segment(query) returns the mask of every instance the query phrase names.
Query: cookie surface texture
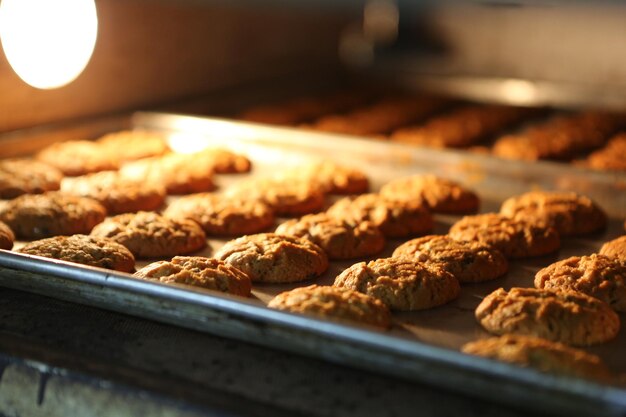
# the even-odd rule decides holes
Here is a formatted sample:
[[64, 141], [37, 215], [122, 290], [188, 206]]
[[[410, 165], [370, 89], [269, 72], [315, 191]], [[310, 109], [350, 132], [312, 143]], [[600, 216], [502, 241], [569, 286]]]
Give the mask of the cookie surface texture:
[[104, 149], [96, 143], [92, 141], [80, 140], [82, 141], [71, 141], [56, 143], [45, 148], [36, 155], [37, 159], [55, 167], [64, 173], [65, 175], [74, 176], [82, 175], [95, 172], [118, 169], [120, 162], [113, 153]]
[[6, 159], [0, 161], [0, 199], [11, 199], [19, 196], [23, 194], [39, 194], [48, 191], [54, 191], [59, 189], [63, 175], [61, 171], [52, 166], [33, 159]]
[[626, 235], [625, 235], [604, 243], [599, 252], [601, 254], [609, 257], [616, 258], [622, 261], [622, 262], [626, 262]]

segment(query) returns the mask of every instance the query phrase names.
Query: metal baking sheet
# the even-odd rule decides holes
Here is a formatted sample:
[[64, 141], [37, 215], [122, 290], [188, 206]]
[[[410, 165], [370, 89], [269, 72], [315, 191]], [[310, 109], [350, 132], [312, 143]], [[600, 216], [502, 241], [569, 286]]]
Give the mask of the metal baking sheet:
[[[187, 141], [193, 145], [214, 144], [248, 155], [254, 163], [253, 176], [275, 171], [277, 166], [288, 168], [316, 158], [327, 158], [358, 167], [368, 173], [375, 189], [390, 179], [422, 172], [429, 172], [459, 180], [477, 191], [483, 200], [481, 212], [496, 211], [504, 198], [532, 189], [571, 189], [590, 195], [610, 214], [611, 223], [605, 232], [590, 237], [567, 239], [558, 255], [513, 262], [508, 275], [492, 282], [463, 286], [461, 296], [449, 305], [420, 312], [394, 313], [394, 327], [387, 332], [334, 323], [267, 309], [265, 305], [276, 293], [312, 283], [330, 284], [338, 273], [356, 261], [334, 262], [320, 279], [285, 285], [254, 285], [252, 298], [246, 299], [180, 286], [170, 286], [136, 279], [124, 274], [0, 250], [0, 285], [127, 313], [211, 333], [308, 355], [455, 390], [472, 395], [547, 411], [567, 412], [574, 415], [624, 415], [626, 411], [626, 389], [622, 386], [599, 385], [587, 380], [558, 377], [462, 354], [457, 351], [464, 342], [488, 336], [474, 320], [473, 311], [484, 295], [499, 287], [531, 286], [534, 272], [558, 259], [597, 251], [602, 243], [623, 233], [621, 224], [626, 216], [626, 175], [602, 173], [546, 162], [531, 164], [445, 150], [436, 150], [344, 136], [213, 119], [166, 114], [138, 113], [132, 117], [132, 126], [166, 131], [178, 140]], [[626, 373], [626, 332], [622, 331], [616, 340], [587, 350], [600, 355], [616, 373]], [[436, 215], [436, 233], [444, 233], [458, 217]], [[218, 183], [223, 189], [248, 175], [218, 176]], [[210, 238], [210, 248], [200, 253], [209, 256], [225, 241]], [[389, 241], [383, 256], [390, 254], [402, 240]]]

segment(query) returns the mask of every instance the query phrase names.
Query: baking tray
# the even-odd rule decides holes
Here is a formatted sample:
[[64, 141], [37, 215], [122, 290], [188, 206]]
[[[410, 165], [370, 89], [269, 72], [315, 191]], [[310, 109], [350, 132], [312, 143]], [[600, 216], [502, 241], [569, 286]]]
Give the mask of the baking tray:
[[[135, 279], [125, 274], [0, 250], [0, 285], [161, 321], [188, 328], [298, 353], [458, 391], [473, 396], [539, 410], [582, 415], [626, 415], [626, 389], [621, 386], [602, 385], [586, 380], [554, 376], [459, 353], [458, 348], [467, 341], [489, 336], [474, 320], [473, 311], [484, 295], [499, 287], [530, 286], [536, 270], [558, 259], [597, 251], [601, 243], [622, 234], [621, 222], [626, 215], [626, 175], [598, 172], [546, 162], [532, 163], [500, 160], [487, 156], [424, 148], [338, 135], [214, 119], [157, 113], [136, 113], [128, 123], [111, 122], [110, 131], [125, 126], [162, 130], [179, 140], [196, 145], [215, 144], [248, 155], [254, 162], [254, 175], [275, 171], [277, 166], [288, 168], [312, 159], [327, 158], [360, 168], [369, 174], [374, 190], [390, 179], [422, 172], [430, 172], [458, 180], [475, 189], [483, 200], [481, 212], [496, 211], [504, 198], [532, 189], [571, 189], [590, 195], [605, 209], [611, 218], [609, 226], [605, 232], [588, 237], [568, 239], [558, 255], [513, 262], [506, 277], [487, 283], [463, 286], [461, 296], [450, 304], [431, 310], [394, 314], [394, 327], [387, 332], [330, 322], [268, 309], [264, 304], [276, 293], [312, 283], [330, 284], [339, 272], [356, 261], [333, 262], [326, 274], [316, 280], [284, 285], [255, 285], [251, 300], [187, 287], [167, 285]], [[622, 331], [616, 340], [587, 350], [599, 355], [616, 371], [626, 374], [626, 332]], [[444, 233], [458, 217], [436, 215], [436, 233]], [[217, 178], [222, 188], [247, 176], [228, 175]], [[201, 254], [208, 255], [225, 241], [210, 238], [210, 247]], [[382, 258], [403, 241], [390, 241]], [[17, 141], [27, 148], [29, 141]]]

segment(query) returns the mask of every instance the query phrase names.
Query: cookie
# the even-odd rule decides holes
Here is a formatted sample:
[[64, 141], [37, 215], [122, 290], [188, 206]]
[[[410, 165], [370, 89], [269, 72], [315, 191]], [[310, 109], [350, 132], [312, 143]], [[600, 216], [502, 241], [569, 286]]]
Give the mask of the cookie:
[[396, 248], [393, 253], [392, 257], [408, 257], [417, 261], [428, 263], [437, 263], [450, 273], [462, 283], [482, 282], [495, 279], [505, 274], [508, 269], [508, 262], [502, 253], [496, 249], [477, 242], [457, 241], [446, 235], [430, 235], [408, 241]]
[[574, 256], [554, 263], [538, 271], [535, 276], [534, 282], [535, 288], [554, 290], [575, 290], [604, 301], [617, 311], [626, 313], [626, 265], [619, 260], [602, 255], [593, 254], [589, 256]]
[[473, 241], [496, 248], [508, 258], [522, 258], [540, 256], [554, 252], [560, 248], [560, 236], [554, 228], [529, 222], [521, 219], [513, 220], [495, 213], [489, 213], [463, 217], [450, 228], [449, 235], [452, 239], [462, 241]]
[[433, 212], [455, 214], [467, 214], [474, 213], [478, 210], [480, 202], [478, 196], [472, 191], [453, 181], [431, 175], [417, 175], [394, 180], [386, 184], [381, 188], [380, 194], [390, 199], [401, 200], [408, 200], [422, 202], [428, 206]]
[[122, 177], [115, 171], [104, 171], [77, 177], [65, 178], [62, 183], [61, 189], [64, 193], [84, 197], [88, 197], [100, 202], [107, 210], [108, 214], [117, 214], [130, 212], [155, 210], [162, 206], [165, 201], [166, 192], [162, 186], [154, 183], [144, 183]]
[[135, 277], [167, 283], [175, 283], [199, 287], [245, 297], [249, 297], [251, 292], [251, 280], [247, 275], [238, 269], [220, 260], [202, 257], [175, 256], [171, 261], [157, 261], [142, 268], [135, 273]]
[[317, 182], [325, 193], [334, 194], [359, 194], [367, 192], [370, 186], [367, 176], [361, 171], [357, 169], [337, 164], [330, 161], [322, 161], [324, 162], [315, 163], [299, 167], [292, 172], [294, 176], [301, 177], [308, 180]]
[[390, 308], [396, 310], [422, 310], [445, 304], [458, 297], [460, 290], [459, 282], [454, 276], [446, 271], [438, 264], [430, 264], [399, 257], [378, 259], [373, 261], [354, 264], [337, 276], [334, 282], [334, 286], [347, 288], [364, 293], [379, 299]]
[[599, 252], [601, 254], [609, 257], [616, 258], [622, 261], [622, 262], [626, 262], [626, 235], [621, 236], [608, 242], [604, 243]]
[[320, 247], [305, 239], [291, 236], [283, 236], [270, 233], [257, 234], [245, 236], [228, 242], [215, 254], [215, 258], [220, 259], [241, 270], [249, 276], [253, 282], [284, 283], [301, 281], [321, 275], [328, 267], [328, 260], [326, 254]]
[[50, 258], [102, 268], [125, 272], [134, 272], [135, 268], [135, 259], [131, 252], [124, 246], [110, 239], [85, 235], [77, 234], [70, 236], [57, 236], [31, 242], [21, 248], [16, 252]]
[[593, 169], [601, 170], [626, 171], [626, 133], [622, 133], [610, 139], [604, 147], [588, 155], [588, 157], [583, 161], [583, 165]]
[[226, 193], [230, 196], [259, 200], [271, 207], [278, 216], [299, 216], [315, 212], [321, 210], [324, 205], [324, 194], [321, 188], [316, 182], [296, 177], [275, 177], [271, 178], [255, 178], [244, 181], [238, 184]]
[[166, 138], [164, 134], [154, 131], [135, 129], [137, 130], [128, 130], [110, 133], [103, 136], [96, 140], [96, 144], [102, 147], [106, 152], [110, 152], [114, 154], [118, 161], [122, 162], [162, 155], [169, 152], [169, 148], [166, 142]]
[[383, 234], [388, 237], [403, 237], [428, 233], [434, 228], [434, 221], [431, 213], [421, 202], [411, 201], [392, 200], [378, 194], [364, 194], [354, 198], [345, 198], [338, 201], [327, 210], [327, 214], [331, 217], [357, 224], [363, 222], [370, 222], [380, 229]]
[[171, 153], [160, 157], [147, 158], [125, 164], [120, 170], [121, 176], [131, 180], [147, 183], [154, 183], [164, 186], [168, 194], [186, 194], [214, 190], [216, 187], [213, 180], [213, 162], [195, 154], [185, 154]]
[[48, 191], [54, 191], [59, 189], [63, 174], [59, 170], [52, 166], [33, 159], [5, 159], [0, 161], [0, 199], [11, 199], [24, 194], [39, 194]]
[[105, 149], [93, 141], [80, 140], [82, 141], [68, 141], [53, 144], [45, 148], [36, 155], [37, 159], [55, 167], [68, 176], [76, 176], [96, 172], [110, 170], [115, 170], [119, 168], [119, 160], [115, 155], [115, 153]]
[[268, 307], [285, 311], [352, 323], [362, 324], [385, 328], [389, 327], [391, 323], [391, 315], [385, 304], [373, 297], [345, 288], [312, 285], [306, 287], [302, 287], [279, 294], [269, 302]]
[[18, 238], [29, 239], [37, 239], [59, 235], [85, 234], [90, 232], [94, 226], [103, 221], [106, 216], [106, 209], [99, 203], [92, 199], [61, 194], [53, 191], [34, 195], [23, 195], [12, 200], [0, 207], [0, 220], [6, 223], [13, 231]]
[[588, 234], [604, 228], [607, 220], [604, 212], [588, 197], [571, 192], [530, 191], [524, 194], [512, 197], [504, 201], [501, 207], [500, 213], [505, 216], [517, 220], [524, 220], [553, 227], [558, 231], [561, 236], [568, 236]]
[[218, 148], [209, 148], [196, 153], [194, 158], [203, 160], [202, 164], [211, 165], [214, 172], [223, 174], [244, 173], [251, 171], [252, 167], [252, 163], [246, 156], [232, 152], [226, 149]]
[[521, 288], [513, 288], [508, 292], [501, 288], [484, 297], [474, 313], [478, 321], [487, 331], [499, 335], [510, 333], [540, 337], [553, 341], [574, 345], [589, 345], [601, 343], [611, 340], [617, 335], [620, 325], [619, 318], [609, 305], [597, 299], [575, 291], [557, 292], [543, 289]]
[[538, 370], [542, 372], [570, 377], [585, 378], [601, 381], [610, 381], [611, 374], [608, 368], [599, 357], [579, 349], [572, 348], [563, 344], [535, 337], [516, 335], [504, 335], [499, 337], [494, 337], [467, 343], [461, 348], [462, 352], [473, 355], [484, 357]]
[[167, 217], [178, 218], [189, 218], [199, 223], [208, 235], [229, 236], [237, 236], [256, 233], [269, 228], [274, 224], [275, 218], [272, 209], [261, 201], [250, 199], [231, 197], [209, 193], [200, 193], [182, 197], [169, 205], [164, 213]]
[[0, 221], [0, 249], [10, 250], [13, 246], [15, 239], [14, 233], [12, 231], [9, 226], [4, 223]]
[[140, 211], [136, 213], [127, 213], [108, 218], [93, 229], [91, 236], [107, 237], [125, 246], [138, 258], [145, 258], [166, 257], [180, 255], [198, 251], [206, 246], [206, 235], [200, 226], [192, 220], [184, 219], [170, 219], [153, 212]]
[[276, 234], [302, 237], [316, 244], [324, 250], [330, 259], [351, 259], [374, 255], [383, 250], [385, 243], [385, 238], [379, 229], [371, 222], [352, 222], [331, 217], [324, 213], [307, 215], [299, 219], [290, 220], [281, 224], [276, 230]]

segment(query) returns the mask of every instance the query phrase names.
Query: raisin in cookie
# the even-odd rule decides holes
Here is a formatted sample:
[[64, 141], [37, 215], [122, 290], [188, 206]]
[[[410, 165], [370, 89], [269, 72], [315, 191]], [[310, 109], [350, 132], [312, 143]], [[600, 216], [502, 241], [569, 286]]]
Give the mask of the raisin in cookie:
[[4, 221], [13, 231], [17, 237], [25, 239], [36, 239], [58, 235], [68, 235], [89, 233], [95, 225], [103, 221], [106, 215], [106, 209], [99, 203], [92, 199], [67, 195], [56, 192], [47, 192], [43, 194], [21, 196], [9, 201], [0, 208], [0, 221]]
[[93, 229], [91, 236], [107, 237], [125, 246], [138, 258], [150, 258], [180, 255], [200, 250], [206, 246], [206, 235], [200, 226], [192, 220], [184, 219], [170, 219], [153, 212], [141, 212], [122, 214], [107, 219]]
[[626, 235], [624, 235], [608, 242], [604, 243], [600, 250], [600, 254], [610, 257], [619, 259], [623, 262], [626, 262]]
[[388, 183], [381, 188], [380, 193], [389, 199], [420, 201], [427, 205], [433, 212], [455, 214], [466, 214], [475, 213], [478, 209], [480, 203], [477, 195], [472, 191], [453, 181], [431, 175], [417, 175], [409, 177], [397, 179]]
[[592, 379], [600, 381], [610, 381], [611, 374], [608, 368], [599, 357], [579, 349], [572, 348], [564, 344], [535, 337], [516, 335], [505, 335], [466, 343], [461, 349], [465, 353], [484, 357], [538, 370], [542, 372], [566, 376]]
[[348, 288], [370, 295], [379, 299], [392, 309], [399, 310], [420, 310], [435, 307], [449, 302], [458, 297], [460, 290], [459, 282], [455, 277], [446, 271], [438, 264], [431, 264], [415, 261], [409, 258], [384, 258], [373, 261], [357, 263], [342, 272], [334, 281], [334, 286]]
[[189, 218], [200, 224], [208, 235], [235, 236], [260, 232], [272, 226], [275, 220], [274, 214], [270, 207], [261, 201], [237, 197], [230, 197], [209, 193], [200, 193], [182, 197], [168, 206], [164, 214], [169, 217], [176, 218]]
[[513, 288], [508, 292], [501, 288], [485, 297], [476, 309], [475, 315], [480, 324], [489, 332], [499, 335], [508, 333], [535, 336], [567, 344], [583, 346], [602, 343], [612, 339], [617, 335], [620, 325], [619, 318], [609, 305], [597, 299], [575, 291], [558, 292], [547, 290], [527, 288]]
[[353, 198], [347, 197], [338, 201], [326, 211], [329, 216], [354, 223], [371, 222], [382, 231], [385, 236], [392, 237], [403, 237], [424, 234], [432, 231], [434, 224], [433, 217], [427, 208], [419, 202], [411, 201], [392, 200], [378, 194], [366, 194]]
[[449, 235], [453, 239], [461, 241], [474, 241], [494, 247], [499, 250], [508, 258], [522, 258], [546, 255], [560, 249], [560, 239], [558, 233], [553, 228], [528, 222], [524, 220], [513, 220], [495, 213], [487, 213], [478, 215], [466, 216], [461, 219], [450, 228]]
[[293, 290], [281, 293], [269, 302], [268, 307], [280, 310], [320, 317], [321, 318], [368, 325], [385, 328], [390, 327], [391, 315], [387, 307], [379, 299], [345, 288], [312, 285], [310, 286], [297, 288]]
[[59, 189], [63, 175], [61, 171], [52, 166], [36, 160], [26, 159], [6, 159], [0, 161], [0, 199], [11, 199], [24, 194], [39, 194], [48, 191], [54, 191]]
[[220, 259], [238, 268], [244, 272], [255, 282], [282, 283], [301, 281], [321, 275], [328, 267], [328, 259], [325, 253], [320, 247], [305, 239], [291, 236], [283, 236], [271, 233], [264, 233], [245, 236], [228, 242], [215, 254], [215, 258]]
[[140, 278], [158, 281], [164, 283], [175, 283], [199, 287], [245, 297], [249, 297], [251, 292], [251, 280], [244, 272], [220, 260], [211, 258], [176, 256], [170, 261], [157, 261], [146, 266], [137, 271], [134, 276]]
[[508, 262], [502, 253], [494, 248], [477, 242], [457, 241], [445, 235], [431, 235], [408, 241], [396, 248], [392, 256], [397, 257], [408, 257], [422, 262], [439, 264], [447, 271], [453, 275], [462, 283], [482, 282], [495, 279], [505, 274], [508, 269]]
[[558, 231], [561, 236], [568, 236], [585, 234], [597, 231], [605, 227], [606, 223], [606, 214], [588, 197], [571, 192], [557, 192], [533, 191], [521, 195], [512, 197], [504, 201], [501, 207], [500, 213], [505, 216], [517, 220], [524, 220], [553, 227]]
[[0, 249], [10, 250], [13, 246], [15, 239], [14, 233], [12, 231], [9, 226], [4, 223], [0, 221]]
[[357, 223], [339, 219], [333, 218], [324, 213], [305, 216], [299, 219], [290, 220], [280, 225], [276, 230], [276, 234], [302, 237], [320, 246], [327, 254], [330, 259], [350, 259], [373, 255], [383, 250], [385, 243], [385, 238], [379, 229], [370, 222], [361, 222]]
[[116, 171], [104, 171], [77, 177], [65, 178], [62, 183], [61, 190], [67, 194], [91, 198], [100, 202], [107, 210], [110, 215], [143, 210], [148, 211], [157, 209], [164, 204], [166, 194], [165, 189], [160, 185], [153, 183], [145, 183], [121, 177]]
[[135, 260], [133, 255], [127, 248], [111, 239], [78, 234], [70, 236], [57, 236], [31, 242], [19, 249], [18, 252], [33, 255], [56, 259], [97, 267], [125, 272], [134, 272]]
[[575, 256], [554, 263], [538, 271], [535, 276], [534, 283], [536, 288], [555, 290], [575, 290], [604, 301], [617, 311], [626, 312], [626, 265], [620, 261], [603, 255], [593, 254], [589, 256]]
[[38, 159], [57, 168], [66, 175], [75, 176], [96, 172], [108, 170], [114, 170], [119, 168], [119, 160], [116, 158], [115, 153], [103, 148], [93, 141], [81, 140], [83, 141], [69, 141], [52, 144], [41, 151], [36, 155]]

